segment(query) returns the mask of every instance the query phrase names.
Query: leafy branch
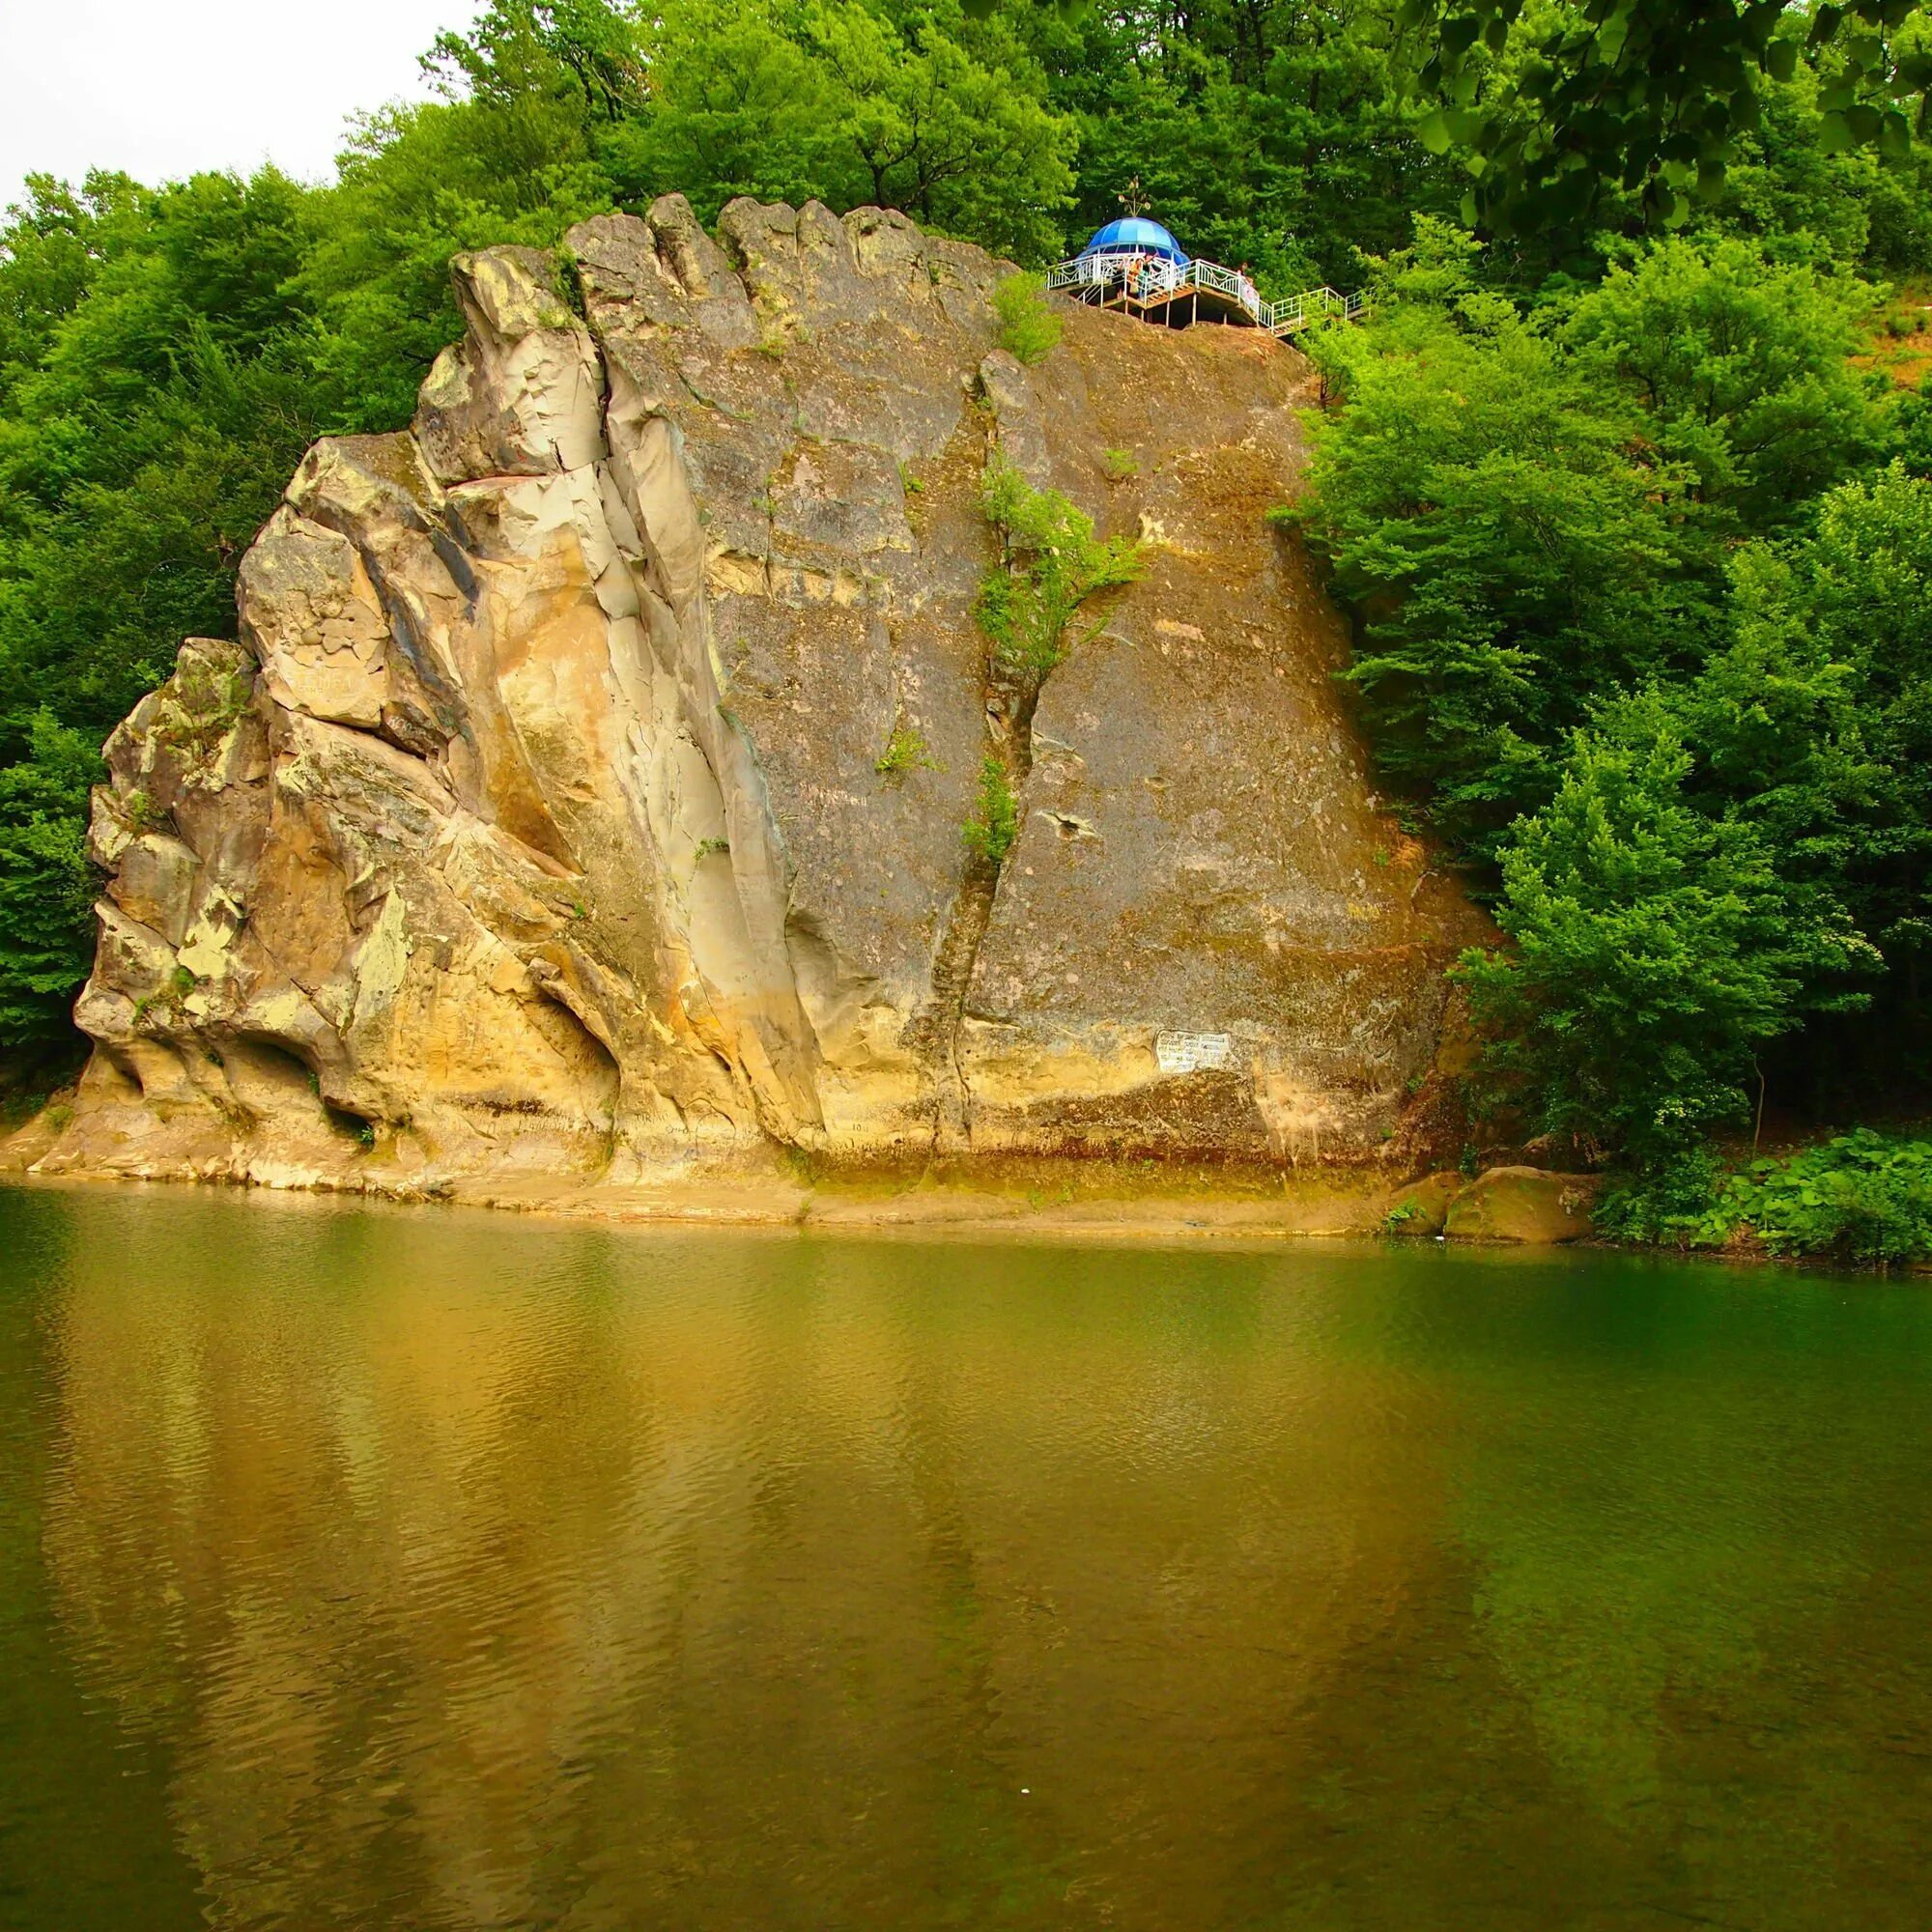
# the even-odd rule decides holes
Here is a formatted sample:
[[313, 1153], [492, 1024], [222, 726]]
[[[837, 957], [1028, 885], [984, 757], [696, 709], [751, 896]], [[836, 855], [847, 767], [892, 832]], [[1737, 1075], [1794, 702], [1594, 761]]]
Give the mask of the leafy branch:
[[1498, 234], [1526, 234], [1585, 221], [1606, 183], [1641, 196], [1645, 216], [1656, 227], [1677, 227], [1689, 218], [1693, 197], [1712, 200], [1721, 191], [1735, 138], [1760, 118], [1758, 76], [1788, 82], [1805, 46], [1817, 60], [1830, 50], [1833, 66], [1820, 92], [1826, 151], [1868, 144], [1900, 156], [1928, 125], [1932, 55], [1893, 40], [1925, 0], [1857, 0], [1815, 6], [1805, 21], [1781, 0], [1582, 0], [1527, 14], [1523, 0], [1403, 0], [1399, 21], [1435, 42], [1419, 75], [1420, 92], [1434, 101], [1416, 130], [1426, 147], [1440, 155], [1459, 146], [1474, 183], [1463, 204], [1465, 219]]

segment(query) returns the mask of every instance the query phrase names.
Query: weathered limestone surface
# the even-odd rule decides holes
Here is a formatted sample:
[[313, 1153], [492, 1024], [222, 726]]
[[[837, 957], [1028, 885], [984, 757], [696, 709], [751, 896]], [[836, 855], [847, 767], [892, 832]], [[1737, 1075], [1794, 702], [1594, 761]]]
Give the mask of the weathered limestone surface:
[[[713, 239], [675, 197], [580, 227], [561, 260], [512, 248], [458, 258], [466, 338], [437, 360], [409, 432], [318, 443], [241, 570], [241, 644], [197, 639], [111, 739], [92, 837], [108, 877], [96, 967], [76, 1010], [99, 1047], [44, 1171], [169, 1175], [512, 1198], [523, 1178], [615, 1189], [769, 1161], [776, 1150], [859, 1159], [1076, 1154], [1274, 1162], [1370, 1157], [1400, 1136], [1436, 1051], [1446, 960], [1480, 930], [1473, 913], [1378, 808], [1331, 676], [1342, 639], [1304, 557], [1262, 514], [1294, 488], [1307, 367], [1292, 350], [1232, 330], [1167, 332], [1074, 310], [1060, 349], [1032, 370], [998, 350], [988, 298], [1001, 265], [888, 213], [733, 203]], [[1142, 533], [1149, 565], [1050, 679], [1034, 716], [1021, 834], [980, 928], [955, 923], [980, 759], [1010, 732], [971, 607], [995, 553], [977, 497], [995, 449], [1116, 530]], [[924, 748], [903, 773], [874, 769], [896, 730]], [[1161, 1037], [1210, 1037], [1189, 1071]]]

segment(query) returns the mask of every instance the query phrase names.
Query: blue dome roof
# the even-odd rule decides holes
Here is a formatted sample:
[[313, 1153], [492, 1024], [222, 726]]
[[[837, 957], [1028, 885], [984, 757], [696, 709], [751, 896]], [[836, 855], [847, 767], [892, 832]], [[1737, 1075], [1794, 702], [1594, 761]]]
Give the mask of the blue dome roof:
[[1166, 228], [1155, 222], [1140, 216], [1131, 216], [1111, 222], [1097, 230], [1082, 251], [1084, 255], [1121, 253], [1136, 253], [1159, 255], [1177, 264], [1185, 264], [1188, 258]]

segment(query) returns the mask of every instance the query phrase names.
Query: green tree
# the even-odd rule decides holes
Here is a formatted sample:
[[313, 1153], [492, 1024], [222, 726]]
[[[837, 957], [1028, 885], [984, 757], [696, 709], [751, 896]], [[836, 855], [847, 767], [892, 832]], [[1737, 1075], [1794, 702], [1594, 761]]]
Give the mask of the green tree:
[[1784, 523], [1809, 497], [1879, 453], [1887, 432], [1886, 387], [1855, 373], [1846, 359], [1859, 342], [1856, 321], [1871, 308], [1877, 290], [1804, 262], [1780, 263], [1742, 237], [1693, 241], [1673, 236], [1613, 262], [1602, 283], [1578, 300], [1563, 335], [1586, 381], [1612, 382], [1628, 390], [1647, 417], [1647, 433], [1664, 461], [1681, 465], [1691, 474], [1699, 500], [1725, 508], [1731, 526], [1763, 531]]
[[84, 850], [88, 790], [104, 775], [91, 739], [42, 711], [31, 724], [26, 756], [0, 770], [0, 1051], [32, 1053], [61, 1039], [77, 979], [75, 967], [91, 943], [96, 878]]
[[582, 97], [560, 72], [547, 89], [497, 100], [495, 86], [474, 101], [436, 101], [384, 111], [362, 121], [339, 163], [337, 184], [311, 197], [302, 212], [300, 262], [289, 285], [306, 319], [302, 352], [332, 431], [390, 430], [409, 419], [420, 382], [438, 352], [462, 331], [447, 274], [450, 256], [462, 250], [503, 244], [553, 246], [575, 222], [611, 210], [617, 196]]
[[669, 0], [648, 39], [652, 98], [649, 107], [608, 131], [601, 148], [622, 195], [642, 204], [668, 188], [686, 192], [701, 219], [710, 220], [733, 197], [851, 205], [860, 188], [856, 158], [834, 112], [830, 75], [808, 43], [805, 13], [800, 6], [757, 0]]
[[1365, 331], [1333, 334], [1316, 348], [1341, 403], [1312, 423], [1311, 502], [1301, 519], [1359, 619], [1358, 644], [1346, 677], [1361, 690], [1379, 762], [1435, 822], [1471, 851], [1487, 855], [1515, 815], [1548, 797], [1553, 755], [1602, 690], [1697, 661], [1719, 621], [1722, 557], [1690, 500], [1690, 470], [1662, 454], [1637, 399], [1577, 359], [1548, 313], [1525, 319], [1510, 301], [1470, 288], [1471, 252], [1441, 226], [1421, 222], [1417, 245], [1379, 265], [1377, 285], [1384, 318]]
[[1867, 479], [1846, 483], [1820, 501], [1812, 532], [1783, 547], [1752, 546], [1740, 554], [1735, 571], [1736, 639], [1674, 702], [1718, 803], [1759, 826], [1788, 878], [1833, 896], [1883, 956], [1888, 973], [1865, 1016], [1827, 1023], [1790, 1070], [1825, 1108], [1885, 1092], [1904, 1098], [1932, 1055], [1932, 483], [1896, 464]]
[[1137, 179], [1153, 209], [1195, 250], [1234, 267], [1246, 262], [1268, 293], [1291, 294], [1323, 280], [1353, 287], [1357, 251], [1384, 254], [1406, 243], [1412, 213], [1452, 214], [1462, 192], [1462, 171], [1452, 159], [1431, 156], [1415, 137], [1406, 77], [1422, 56], [1424, 36], [1400, 27], [1396, 0], [1207, 0], [1183, 10], [1147, 0], [1102, 0], [1088, 9], [1027, 9], [1031, 37], [1048, 72], [1051, 102], [1077, 115], [1081, 134], [1072, 242], [1120, 212], [1119, 195]]
[[1025, 47], [997, 14], [969, 24], [955, 0], [936, 0], [897, 17], [855, 0], [826, 0], [807, 15], [808, 43], [829, 76], [828, 104], [862, 171], [867, 202], [907, 211], [922, 220], [1001, 250], [1034, 258], [1058, 252], [1059, 212], [1070, 198], [1074, 128], [1043, 103]]
[[[60, 211], [42, 200], [0, 234], [0, 289], [43, 270], [51, 231], [71, 237], [95, 257], [64, 312], [45, 324], [35, 362], [9, 366], [0, 421], [0, 760], [20, 755], [42, 707], [99, 739], [170, 663], [182, 635], [231, 631], [233, 568], [320, 422], [319, 398], [301, 349], [302, 314], [287, 288], [298, 263], [301, 189], [270, 170], [247, 184], [203, 176], [158, 195], [134, 194], [118, 183], [99, 184]], [[14, 226], [31, 230], [31, 244], [14, 250]]]
[[1475, 285], [1484, 251], [1444, 225], [1419, 216], [1415, 244], [1375, 265], [1376, 322], [1314, 343], [1336, 405], [1315, 421], [1310, 501], [1299, 516], [1357, 617], [1358, 644], [1347, 676], [1361, 689], [1379, 761], [1432, 820], [1476, 857], [1492, 859], [1511, 819], [1546, 800], [1566, 737], [1605, 696], [1660, 678], [1691, 676], [1728, 639], [1729, 561], [1736, 540], [1802, 526], [1819, 493], [1877, 457], [1898, 435], [1890, 391], [1848, 367], [1855, 315], [1873, 291], [1832, 268], [1772, 259], [1760, 243], [1735, 237], [1669, 238], [1633, 250], [1586, 293], [1554, 296], [1529, 311]]
[[[1551, 0], [1527, 8], [1522, 0], [1405, 0], [1404, 17], [1434, 40], [1419, 84], [1436, 101], [1423, 123], [1423, 137], [1436, 152], [1463, 149], [1472, 181], [1466, 203], [1469, 218], [1499, 234], [1588, 229], [1608, 185], [1639, 197], [1645, 218], [1659, 228], [1683, 224], [1696, 195], [1717, 196], [1738, 134], [1756, 123], [1759, 74], [1789, 80], [1800, 62], [1805, 26], [1783, 0]], [[1808, 44], [1830, 49], [1833, 63], [1820, 140], [1830, 150], [1872, 143], [1893, 154], [1909, 149], [1915, 126], [1923, 132], [1932, 56], [1899, 32], [1919, 10], [1919, 0], [1833, 0], [1808, 10]]]
[[1055, 490], [1035, 490], [1015, 467], [998, 458], [985, 469], [981, 506], [1001, 540], [1002, 561], [983, 582], [976, 610], [980, 625], [992, 641], [996, 665], [1035, 691], [1071, 647], [1066, 633], [1084, 602], [1094, 596], [1136, 580], [1142, 567], [1138, 542], [1129, 537], [1096, 538], [1091, 519]]
[[445, 94], [461, 94], [495, 112], [515, 114], [534, 102], [567, 100], [593, 121], [613, 122], [640, 109], [645, 99], [648, 67], [636, 9], [607, 0], [492, 0], [465, 34], [446, 32], [438, 35], [422, 66], [443, 78]]
[[1504, 895], [1496, 916], [1514, 951], [1467, 953], [1455, 971], [1487, 1036], [1478, 1083], [1492, 1104], [1517, 1107], [1529, 1133], [1568, 1136], [1643, 1164], [1665, 1165], [1712, 1130], [1745, 1118], [1755, 1087], [1757, 1047], [1797, 1025], [1808, 1003], [1852, 999], [1842, 982], [1872, 956], [1829, 897], [1796, 891], [1780, 876], [1761, 832], [1737, 816], [1708, 816], [1686, 797], [1692, 762], [1663, 706], [1654, 701], [1624, 719], [1622, 736], [1579, 732], [1551, 804], [1518, 826], [1502, 862]]

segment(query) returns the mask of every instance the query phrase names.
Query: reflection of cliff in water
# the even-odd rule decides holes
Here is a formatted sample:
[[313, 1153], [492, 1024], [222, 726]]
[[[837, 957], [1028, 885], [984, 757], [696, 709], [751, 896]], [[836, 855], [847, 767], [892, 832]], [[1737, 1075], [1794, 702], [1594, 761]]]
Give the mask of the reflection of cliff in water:
[[1306, 1248], [1250, 1255], [614, 1233], [428, 1211], [381, 1213], [287, 1199], [108, 1193], [25, 1199], [75, 1221], [49, 1323], [51, 1404], [40, 1541], [70, 1657], [157, 1785], [218, 1926], [976, 1927], [1499, 1932], [1713, 1922], [1770, 1932], [1924, 1932], [1923, 1818], [1931, 1814], [1932, 1306], [1921, 1290], [1570, 1258]]
[[1301, 1334], [1318, 1305], [1264, 1294], [1242, 1263], [1205, 1299], [1173, 1258], [620, 1237], [458, 1221], [166, 1203], [177, 1238], [137, 1266], [99, 1246], [79, 1261], [59, 1335], [64, 1398], [46, 1536], [60, 1599], [88, 1673], [131, 1728], [173, 1744], [176, 1822], [225, 1922], [618, 1925], [661, 1908], [693, 1924], [781, 1923], [794, 1897], [799, 1922], [885, 1923], [932, 1887], [991, 1913], [999, 1901], [1156, 1923], [1236, 1880], [1231, 1850], [1275, 1804], [1284, 1736], [1345, 1655], [1387, 1618], [1435, 1509], [1426, 1409], [1369, 1361], [1344, 1363]]

